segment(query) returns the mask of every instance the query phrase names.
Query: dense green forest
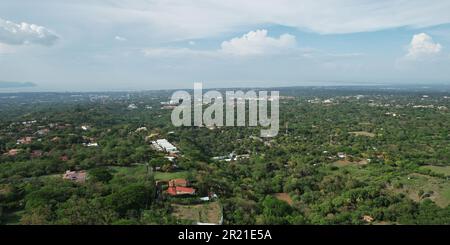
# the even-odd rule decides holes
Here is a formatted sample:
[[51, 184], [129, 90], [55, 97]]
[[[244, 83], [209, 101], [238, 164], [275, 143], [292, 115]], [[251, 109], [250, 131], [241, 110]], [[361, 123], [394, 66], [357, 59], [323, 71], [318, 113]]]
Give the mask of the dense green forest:
[[[162, 108], [161, 102], [169, 101], [172, 91], [157, 91], [126, 93], [42, 93], [0, 94], [0, 224], [191, 224], [195, 222], [211, 221], [211, 212], [203, 214], [202, 207], [207, 206], [223, 219], [223, 224], [450, 224], [450, 92], [356, 87], [339, 87], [333, 88], [305, 87], [301, 88], [280, 88], [280, 133], [274, 138], [259, 138], [260, 127], [174, 127], [170, 121], [171, 110]], [[196, 191], [195, 195], [180, 197], [169, 196], [157, 185], [157, 181], [167, 181], [178, 178], [187, 179]], [[181, 155], [171, 161], [166, 154], [151, 147], [151, 140], [166, 139], [179, 149]], [[86, 171], [88, 177], [82, 183], [61, 178], [67, 170]], [[249, 156], [225, 162], [214, 157], [227, 156], [231, 154]], [[212, 193], [218, 197], [207, 201], [199, 200]]]

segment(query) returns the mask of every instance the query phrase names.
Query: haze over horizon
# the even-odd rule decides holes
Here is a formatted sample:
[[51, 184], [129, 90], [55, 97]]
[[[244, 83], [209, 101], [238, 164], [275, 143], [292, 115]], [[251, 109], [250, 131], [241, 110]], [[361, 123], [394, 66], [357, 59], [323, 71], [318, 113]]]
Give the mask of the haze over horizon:
[[313, 1], [227, 1], [152, 1], [136, 0], [124, 2], [115, 0], [107, 1], [96, 0], [87, 2], [43, 0], [32, 4], [23, 0], [5, 0], [0, 3], [0, 81], [17, 82], [30, 82], [38, 85], [28, 90], [49, 91], [105, 91], [191, 88], [194, 82], [203, 82], [205, 87], [266, 87], [333, 84], [339, 85], [404, 84], [450, 84], [450, 49], [450, 1], [400, 0], [365, 1], [347, 0], [338, 2], [325, 0]]

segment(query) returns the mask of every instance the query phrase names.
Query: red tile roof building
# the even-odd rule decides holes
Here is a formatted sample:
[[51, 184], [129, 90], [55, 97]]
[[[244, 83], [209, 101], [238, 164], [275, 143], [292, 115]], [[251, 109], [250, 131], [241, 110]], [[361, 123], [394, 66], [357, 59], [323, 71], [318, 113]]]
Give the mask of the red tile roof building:
[[169, 181], [169, 187], [177, 187], [175, 186], [183, 187], [187, 187], [189, 184], [187, 180], [185, 179], [173, 179]]
[[167, 190], [167, 193], [170, 195], [174, 196], [183, 195], [191, 195], [195, 194], [196, 190], [194, 188], [186, 187], [177, 186], [173, 187], [169, 187]]
[[186, 179], [173, 179], [169, 181], [169, 186], [167, 190], [167, 193], [172, 196], [185, 195], [191, 195], [195, 194], [196, 190], [194, 188], [188, 187], [189, 183]]

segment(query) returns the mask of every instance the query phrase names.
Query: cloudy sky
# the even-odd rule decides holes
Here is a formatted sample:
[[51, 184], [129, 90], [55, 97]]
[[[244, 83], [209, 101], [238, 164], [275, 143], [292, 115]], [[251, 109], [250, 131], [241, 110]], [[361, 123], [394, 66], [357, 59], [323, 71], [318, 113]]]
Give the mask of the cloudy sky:
[[206, 87], [273, 86], [344, 84], [450, 83], [450, 0], [276, 0], [131, 0], [127, 1], [111, 0], [62, 0], [1, 0], [0, 5], [0, 81], [34, 82], [40, 90], [77, 91], [104, 90], [126, 90], [180, 88], [191, 88], [194, 82], [202, 81]]

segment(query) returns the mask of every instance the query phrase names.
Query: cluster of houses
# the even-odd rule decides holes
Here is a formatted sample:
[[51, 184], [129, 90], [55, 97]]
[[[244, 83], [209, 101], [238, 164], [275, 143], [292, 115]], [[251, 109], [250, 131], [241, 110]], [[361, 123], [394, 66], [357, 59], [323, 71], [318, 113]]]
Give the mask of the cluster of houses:
[[[192, 196], [196, 194], [196, 189], [192, 187], [189, 181], [185, 179], [181, 178], [173, 179], [168, 181], [164, 180], [160, 180], [155, 183], [158, 189], [161, 191], [164, 189], [163, 185], [168, 187], [163, 191], [168, 195], [174, 197], [179, 197]], [[177, 148], [166, 139], [160, 139], [153, 141], [151, 141], [151, 145], [155, 150], [164, 152], [168, 155], [165, 157], [171, 161], [174, 161], [178, 156], [179, 152]], [[200, 200], [204, 201], [208, 201], [218, 197], [216, 196], [218, 195], [212, 194], [205, 197], [201, 197]], [[246, 157], [244, 156], [239, 156], [232, 153], [228, 157], [233, 159], [237, 159], [237, 157]]]
[[[26, 121], [13, 123], [9, 126], [20, 125], [26, 127], [21, 130], [31, 133], [27, 136], [21, 137], [16, 140], [16, 145], [28, 145], [33, 144], [35, 141], [40, 142], [43, 140], [40, 137], [48, 135], [51, 131], [51, 129], [56, 129], [63, 130], [73, 125], [69, 124], [50, 123], [47, 125], [36, 126], [36, 131], [33, 133], [29, 132], [33, 129], [31, 127], [37, 123], [37, 120]], [[14, 157], [18, 155], [22, 150], [20, 149], [10, 149], [2, 155]], [[44, 155], [43, 151], [37, 150], [31, 151], [31, 157], [40, 157]], [[87, 139], [88, 143], [83, 144], [91, 148], [99, 145], [91, 139]], [[49, 140], [54, 143], [59, 142], [62, 138], [56, 136]], [[80, 128], [84, 131], [90, 130], [90, 126], [86, 125], [81, 125]]]
[[[26, 136], [28, 137], [24, 137], [17, 139], [16, 144], [17, 145], [28, 145], [32, 143], [34, 139], [34, 137]], [[23, 149], [11, 149], [6, 152], [2, 154], [5, 156], [8, 156], [13, 157], [18, 155], [22, 150]], [[32, 155], [34, 158], [33, 154]]]
[[250, 158], [250, 154], [244, 154], [238, 155], [233, 152], [228, 155], [224, 156], [217, 156], [212, 158], [212, 160], [220, 161], [224, 161], [228, 162], [235, 161], [239, 160], [248, 159]]
[[307, 100], [308, 103], [313, 104], [322, 104], [329, 105], [335, 103], [335, 100], [333, 98], [325, 99], [324, 100], [317, 98], [313, 98], [315, 99], [311, 99]]
[[33, 140], [33, 137], [25, 137], [18, 139], [16, 142], [17, 145], [24, 145], [31, 144]]
[[[2, 154], [5, 156], [14, 157], [18, 155], [18, 154], [22, 152], [22, 149], [11, 149], [6, 152]], [[33, 158], [38, 158], [48, 154], [49, 153], [45, 153], [41, 150], [33, 150], [30, 152], [30, 156]], [[64, 155], [65, 156], [61, 156], [60, 160], [64, 161], [68, 161], [68, 157]]]
[[175, 161], [179, 156], [179, 152], [177, 148], [175, 146], [165, 139], [159, 139], [155, 141], [152, 141], [151, 144], [152, 148], [158, 151], [165, 152], [166, 154], [165, 158], [169, 160], [170, 162], [175, 163]]
[[35, 120], [32, 120], [28, 121], [24, 121], [23, 120], [22, 125], [27, 126], [32, 126], [30, 125], [34, 124], [38, 122]]
[[171, 110], [177, 107], [180, 103], [180, 101], [177, 101], [171, 100], [167, 102], [160, 102], [162, 107], [160, 108], [163, 109]]
[[[16, 140], [16, 145], [28, 145], [32, 144], [35, 140], [39, 142], [43, 140], [35, 136], [43, 136], [50, 134], [50, 128], [64, 129], [71, 126], [71, 124], [67, 124], [61, 125], [57, 123], [49, 123], [48, 127], [42, 126], [38, 126], [39, 129], [33, 134], [34, 136], [28, 136], [22, 137]], [[83, 136], [83, 140], [86, 142], [82, 145], [89, 147], [98, 147], [99, 145], [94, 139]], [[11, 149], [2, 155], [9, 156], [15, 156], [22, 151], [20, 149]], [[39, 150], [35, 150], [31, 152], [31, 157], [40, 157], [45, 154]], [[37, 122], [38, 121], [32, 120], [34, 121], [28, 121], [19, 123], [28, 127]], [[81, 125], [80, 128], [84, 131], [88, 131], [92, 128], [88, 125]], [[55, 135], [50, 141], [54, 143], [58, 142], [62, 139]]]
[[[157, 181], [156, 186], [161, 189], [162, 184], [166, 184], [168, 186], [166, 191], [165, 191], [168, 195], [173, 196], [194, 195], [196, 191], [194, 188], [189, 187], [189, 182], [185, 179], [173, 179], [168, 181]], [[171, 161], [174, 162], [177, 157], [179, 152], [177, 148], [166, 139], [159, 139], [151, 142], [151, 147], [158, 151], [165, 152], [167, 155], [164, 157]]]

